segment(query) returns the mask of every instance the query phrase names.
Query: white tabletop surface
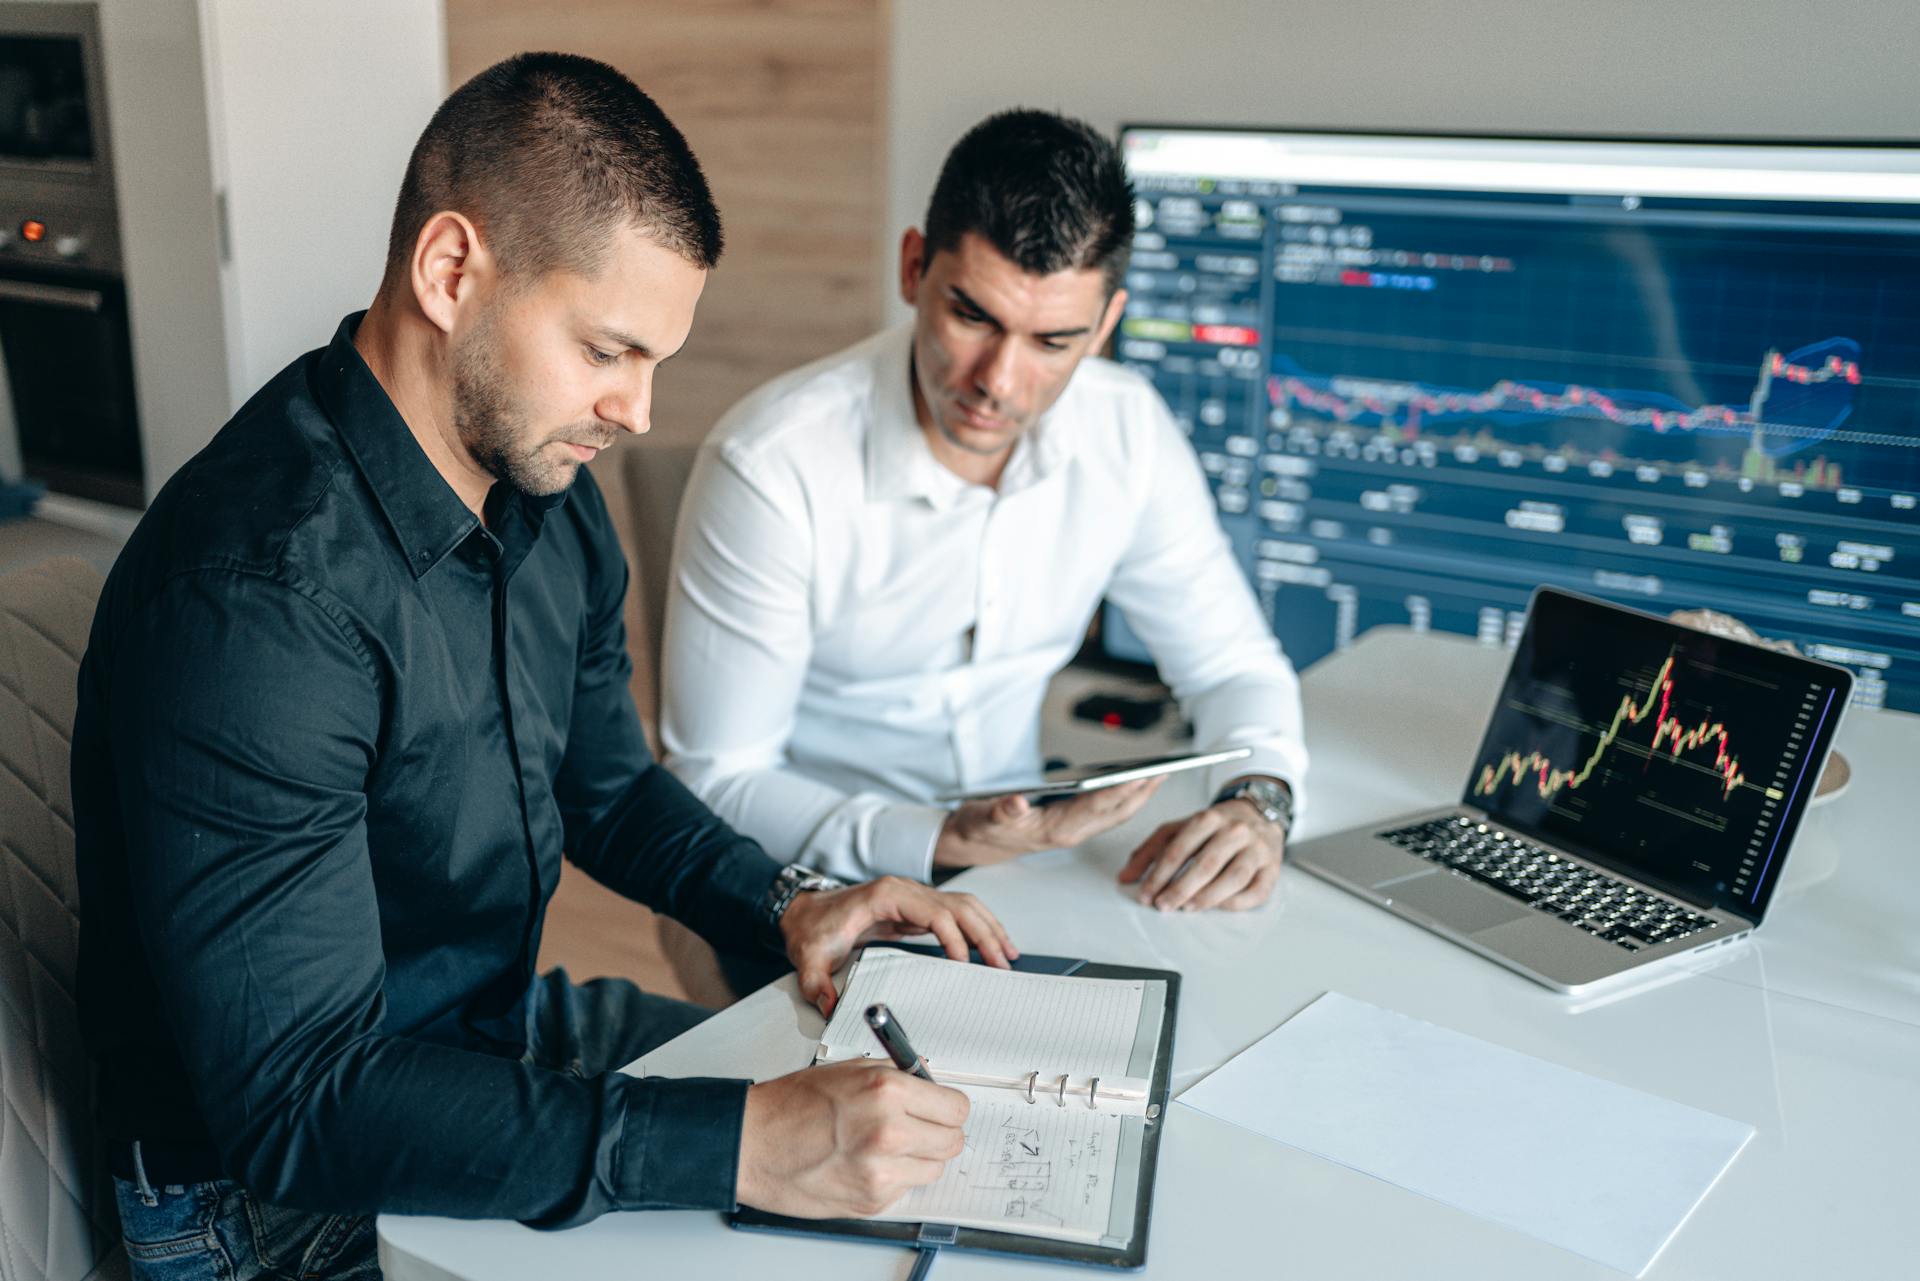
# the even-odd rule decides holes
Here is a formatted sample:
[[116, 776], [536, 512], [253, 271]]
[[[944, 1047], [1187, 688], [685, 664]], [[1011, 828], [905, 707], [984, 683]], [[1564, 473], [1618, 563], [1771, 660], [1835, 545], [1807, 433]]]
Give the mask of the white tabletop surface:
[[[1197, 779], [1170, 779], [1148, 814], [1088, 846], [970, 872], [950, 883], [986, 900], [1023, 949], [1180, 970], [1185, 976], [1175, 1055], [1175, 1091], [1182, 1090], [1330, 989], [1755, 1126], [1757, 1135], [1646, 1275], [1653, 1279], [1912, 1275], [1920, 1250], [1920, 1165], [1920, 882], [1907, 868], [1920, 717], [1854, 711], [1838, 739], [1855, 770], [1849, 791], [1809, 814], [1764, 928], [1713, 966], [1613, 998], [1580, 1002], [1553, 993], [1301, 873], [1284, 874], [1269, 906], [1247, 914], [1164, 914], [1140, 907], [1112, 878], [1128, 852], [1154, 823], [1200, 801]], [[1620, 1275], [1538, 1241], [1178, 1106], [1165, 1129], [1149, 1250], [1149, 1276], [1581, 1278]], [[1312, 771], [1303, 837], [1457, 798], [1507, 656], [1452, 637], [1379, 629], [1304, 675]], [[730, 1232], [714, 1213], [626, 1213], [558, 1234], [507, 1224], [382, 1216], [381, 1257], [389, 1278], [737, 1276], [902, 1278], [909, 1256], [897, 1249]], [[786, 981], [761, 991], [634, 1065], [650, 1074], [772, 1075], [804, 1065], [821, 1023]], [[1051, 698], [1050, 749], [1086, 760], [1110, 740], [1061, 719], [1060, 707], [1104, 678], [1069, 672]], [[954, 1254], [939, 1261], [939, 1278], [1036, 1276], [1040, 1265]]]

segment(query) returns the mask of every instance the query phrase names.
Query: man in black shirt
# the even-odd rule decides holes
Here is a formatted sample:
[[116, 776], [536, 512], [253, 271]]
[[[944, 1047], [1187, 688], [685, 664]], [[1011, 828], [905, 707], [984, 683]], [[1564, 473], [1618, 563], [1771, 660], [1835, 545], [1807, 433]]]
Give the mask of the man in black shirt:
[[608, 979], [580, 986], [532, 970], [562, 851], [597, 879], [733, 948], [756, 942], [791, 958], [808, 998], [832, 1008], [831, 970], [861, 939], [931, 932], [957, 958], [972, 944], [996, 965], [1015, 955], [997, 921], [973, 899], [895, 880], [846, 889], [780, 866], [718, 820], [650, 758], [633, 710], [621, 611], [627, 567], [585, 460], [646, 422], [655, 369], [684, 343], [721, 231], [703, 176], [681, 136], [645, 95], [608, 67], [564, 55], [524, 55], [482, 73], [443, 104], [414, 150], [395, 215], [386, 273], [371, 309], [267, 384], [161, 492], [108, 579], [82, 668], [72, 767], [84, 922], [79, 993], [129, 1248], [138, 1276], [376, 1275], [369, 1215], [382, 1210], [576, 1224], [611, 1209], [756, 1206], [805, 1216], [870, 1212], [935, 1176], [959, 1149], [964, 1096], [871, 1064], [815, 1069], [767, 1082], [630, 1079], [611, 1071], [705, 1013]]

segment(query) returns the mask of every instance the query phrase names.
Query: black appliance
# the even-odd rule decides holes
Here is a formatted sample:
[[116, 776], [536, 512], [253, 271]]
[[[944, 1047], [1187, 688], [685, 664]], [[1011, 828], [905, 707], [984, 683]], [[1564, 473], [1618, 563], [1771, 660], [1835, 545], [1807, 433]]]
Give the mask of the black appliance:
[[59, 493], [131, 507], [144, 505], [144, 477], [127, 302], [109, 146], [97, 4], [0, 3], [0, 358], [6, 374], [5, 403], [25, 474]]

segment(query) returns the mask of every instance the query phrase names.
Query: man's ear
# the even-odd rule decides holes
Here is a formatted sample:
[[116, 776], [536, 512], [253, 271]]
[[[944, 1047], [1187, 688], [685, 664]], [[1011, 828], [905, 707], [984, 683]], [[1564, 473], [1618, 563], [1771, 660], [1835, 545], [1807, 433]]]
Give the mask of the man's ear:
[[1104, 349], [1123, 313], [1128, 296], [1127, 291], [1123, 288], [1115, 290], [1109, 299], [1089, 350], [1094, 353]]
[[924, 235], [916, 228], [908, 228], [903, 235], [900, 248], [899, 273], [899, 285], [902, 300], [910, 307], [917, 306], [918, 290], [925, 273], [927, 261], [927, 247]]
[[427, 219], [418, 236], [410, 262], [410, 283], [417, 306], [428, 321], [444, 334], [452, 331], [461, 304], [471, 298], [478, 277], [491, 269], [489, 257], [472, 222], [455, 211], [442, 211]]

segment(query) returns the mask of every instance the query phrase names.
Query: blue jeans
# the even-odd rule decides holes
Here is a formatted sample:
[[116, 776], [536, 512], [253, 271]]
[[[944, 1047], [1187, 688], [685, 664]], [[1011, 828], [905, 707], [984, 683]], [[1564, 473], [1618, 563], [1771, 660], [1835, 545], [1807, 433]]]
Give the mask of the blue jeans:
[[[136, 1169], [135, 1179], [114, 1179], [125, 1244], [135, 1281], [368, 1281], [379, 1277], [373, 1216], [364, 1214], [330, 1214], [273, 1206], [230, 1179], [155, 1187]], [[626, 980], [603, 978], [574, 986], [559, 968], [539, 977], [528, 994], [528, 1063], [588, 1078], [618, 1068], [704, 1020], [712, 1011], [672, 999], [646, 994]]]
[[255, 1278], [325, 1278], [358, 1281], [380, 1278], [371, 1215], [328, 1215], [273, 1206], [228, 1179], [161, 1187], [115, 1178], [115, 1184], [126, 1249], [134, 1277], [144, 1281], [238, 1281]]

